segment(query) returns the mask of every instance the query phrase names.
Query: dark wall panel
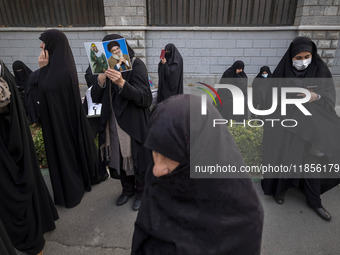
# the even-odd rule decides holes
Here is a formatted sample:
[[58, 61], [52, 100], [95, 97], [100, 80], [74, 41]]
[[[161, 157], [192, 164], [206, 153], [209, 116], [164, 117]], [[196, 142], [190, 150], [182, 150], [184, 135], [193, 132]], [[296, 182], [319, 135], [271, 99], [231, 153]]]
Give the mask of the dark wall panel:
[[158, 26], [284, 26], [293, 25], [296, 11], [297, 0], [148, 0], [148, 24]]
[[72, 26], [104, 26], [105, 22], [103, 0], [0, 0], [0, 26], [15, 27], [21, 26], [25, 27], [44, 26], [61, 26], [65, 27]]

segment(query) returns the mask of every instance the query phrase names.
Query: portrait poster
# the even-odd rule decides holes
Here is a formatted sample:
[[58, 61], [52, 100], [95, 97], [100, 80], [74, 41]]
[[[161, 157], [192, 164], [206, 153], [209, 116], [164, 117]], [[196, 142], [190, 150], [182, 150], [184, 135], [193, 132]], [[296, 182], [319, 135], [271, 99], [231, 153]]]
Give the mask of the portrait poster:
[[114, 69], [121, 72], [132, 71], [132, 65], [131, 60], [129, 56], [128, 50], [125, 38], [121, 38], [119, 39], [102, 42], [84, 42], [86, 52], [88, 57], [91, 69], [93, 74], [98, 74], [103, 73], [109, 68]]

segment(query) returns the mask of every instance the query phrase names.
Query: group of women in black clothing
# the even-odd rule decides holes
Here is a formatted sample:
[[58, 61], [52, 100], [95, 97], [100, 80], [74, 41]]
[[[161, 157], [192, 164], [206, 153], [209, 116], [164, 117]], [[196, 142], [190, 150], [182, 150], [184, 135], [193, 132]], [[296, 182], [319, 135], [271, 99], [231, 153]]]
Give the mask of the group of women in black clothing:
[[[272, 105], [272, 92], [275, 87], [280, 93], [282, 88], [291, 87], [304, 88], [310, 90], [310, 100], [304, 105], [311, 115], [306, 115], [294, 105], [288, 105], [286, 115], [281, 114], [282, 106], [280, 101], [274, 112], [268, 116], [261, 116], [251, 115], [255, 118], [260, 120], [264, 117], [280, 121], [284, 119], [295, 120], [298, 124], [294, 127], [285, 127], [264, 121], [263, 146], [263, 166], [292, 166], [305, 168], [307, 172], [289, 176], [282, 172], [271, 178], [265, 178], [269, 175], [264, 175], [262, 182], [263, 191], [267, 195], [272, 195], [278, 204], [284, 203], [286, 191], [291, 187], [298, 187], [305, 193], [307, 203], [321, 218], [327, 221], [331, 221], [331, 215], [322, 205], [320, 195], [339, 184], [340, 179], [335, 170], [334, 175], [320, 174], [305, 174], [315, 165], [327, 173], [331, 172], [330, 166], [340, 163], [340, 137], [338, 133], [340, 126], [340, 119], [335, 112], [335, 89], [331, 74], [326, 64], [317, 53], [316, 45], [311, 39], [304, 37], [297, 37], [293, 41], [272, 74], [268, 66], [263, 66], [252, 84], [253, 94], [253, 105], [255, 109], [262, 110], [270, 109]], [[232, 84], [240, 88], [247, 99], [247, 77], [244, 71], [244, 62], [236, 61], [223, 75], [220, 84]], [[228, 89], [218, 89], [224, 106], [218, 106], [220, 112], [225, 119], [232, 119], [239, 122], [248, 119], [248, 115], [233, 115], [233, 97]], [[302, 98], [306, 95], [296, 94], [287, 97]], [[246, 113], [247, 108], [245, 104]]]
[[[49, 194], [39, 169], [26, 116], [14, 78], [1, 62], [1, 76], [8, 84], [6, 98], [0, 102], [0, 164], [2, 171], [0, 181], [0, 220], [0, 250], [12, 255], [13, 250], [8, 240], [10, 239], [15, 248], [30, 254], [37, 254], [42, 251], [44, 244], [43, 233], [53, 230], [58, 214], [54, 204], [71, 208], [79, 204], [85, 191], [90, 191], [92, 185], [104, 180], [105, 173], [99, 170], [98, 163], [103, 162], [111, 169], [119, 172], [123, 191], [116, 201], [119, 206], [125, 204], [130, 197], [135, 195], [134, 210], [139, 210], [135, 225], [131, 254], [260, 254], [263, 222], [263, 209], [250, 178], [246, 175], [236, 178], [212, 179], [190, 178], [190, 165], [208, 159], [214, 151], [214, 159], [222, 164], [245, 165], [243, 160], [231, 135], [225, 127], [219, 126], [212, 133], [210, 124], [213, 119], [230, 118], [240, 121], [248, 116], [232, 116], [232, 96], [226, 90], [218, 90], [225, 107], [216, 109], [212, 104], [207, 104], [207, 116], [200, 115], [201, 98], [191, 95], [183, 95], [183, 60], [177, 48], [172, 43], [165, 46], [165, 55], [159, 64], [159, 82], [157, 104], [151, 115], [150, 110], [152, 99], [146, 66], [127, 44], [133, 71], [121, 73], [112, 69], [98, 75], [87, 74], [93, 101], [103, 105], [98, 127], [99, 155], [94, 143], [89, 124], [81, 104], [75, 62], [66, 36], [60, 30], [52, 29], [41, 34], [41, 53], [39, 57], [39, 71], [35, 78], [39, 88], [40, 119], [42, 126], [53, 191], [54, 203]], [[263, 163], [275, 165], [283, 164], [338, 163], [340, 138], [336, 133], [340, 125], [340, 120], [335, 113], [334, 85], [330, 79], [325, 83], [317, 83], [306, 106], [313, 116], [303, 116], [294, 106], [288, 109], [289, 118], [296, 118], [302, 124], [296, 128], [264, 127], [263, 154]], [[332, 78], [328, 68], [317, 54], [315, 44], [308, 38], [298, 37], [293, 42], [273, 73], [266, 66], [262, 67], [254, 82], [254, 107], [258, 109], [268, 109], [270, 93], [272, 87], [284, 87], [285, 83], [273, 85], [264, 78]], [[322, 206], [320, 194], [339, 184], [338, 179], [305, 178], [289, 179], [280, 176], [274, 179], [263, 178], [262, 185], [265, 194], [272, 195], [278, 203], [283, 203], [286, 190], [292, 186], [301, 187], [306, 194], [307, 202], [323, 219], [330, 220], [330, 215]], [[242, 61], [236, 61], [222, 76], [221, 83], [230, 78], [247, 96], [247, 79]], [[114, 40], [122, 37], [118, 35], [106, 35], [102, 41]], [[271, 117], [280, 118], [280, 105]], [[300, 88], [302, 83], [296, 83]]]
[[[1, 171], [0, 186], [0, 218], [7, 232], [13, 246], [18, 250], [31, 254], [38, 254], [42, 251], [45, 241], [42, 234], [55, 228], [54, 221], [58, 219], [58, 213], [41, 174], [34, 148], [31, 133], [29, 128], [20, 93], [16, 85], [15, 79], [5, 65], [1, 61], [0, 65], [1, 73], [1, 78], [6, 82], [7, 86], [1, 88], [2, 94], [9, 95], [7, 105], [0, 104], [0, 167]], [[6, 246], [0, 248], [8, 250], [9, 245], [6, 238], [2, 235], [0, 244]], [[10, 93], [3, 93], [6, 89]], [[5, 233], [2, 229], [1, 233]]]
[[[123, 190], [116, 202], [117, 206], [124, 204], [130, 196], [135, 195], [134, 210], [139, 210], [144, 189], [145, 173], [152, 160], [151, 151], [143, 146], [147, 132], [152, 98], [146, 66], [142, 61], [134, 56], [134, 51], [127, 45], [133, 65], [133, 71], [122, 73], [110, 69], [104, 74], [91, 77], [93, 100], [103, 104], [99, 127], [99, 148], [102, 153], [98, 155], [88, 121], [81, 103], [76, 66], [68, 40], [64, 33], [55, 29], [51, 29], [41, 34], [41, 52], [39, 58], [39, 69], [34, 73], [19, 60], [13, 64], [15, 79], [2, 62], [1, 64], [2, 76], [6, 85], [1, 93], [3, 97], [0, 114], [0, 138], [2, 176], [1, 181], [0, 215], [10, 239], [16, 249], [29, 254], [41, 254], [45, 241], [42, 234], [55, 228], [54, 221], [58, 219], [58, 214], [54, 204], [71, 208], [79, 204], [85, 192], [91, 190], [91, 186], [107, 179], [106, 163], [111, 169], [119, 172]], [[41, 122], [54, 200], [50, 197], [39, 168], [27, 120], [31, 123]], [[173, 66], [183, 67], [180, 55], [175, 46], [167, 48], [166, 63], [162, 72], [164, 84], [159, 94], [163, 100], [183, 90], [183, 76], [178, 77], [177, 82], [182, 82], [182, 89], [165, 92], [177, 69]], [[108, 35], [102, 41], [107, 41], [122, 38], [120, 35]], [[31, 110], [30, 99], [40, 108]], [[99, 163], [104, 161], [104, 168], [98, 168]], [[7, 245], [1, 248], [7, 249]]]

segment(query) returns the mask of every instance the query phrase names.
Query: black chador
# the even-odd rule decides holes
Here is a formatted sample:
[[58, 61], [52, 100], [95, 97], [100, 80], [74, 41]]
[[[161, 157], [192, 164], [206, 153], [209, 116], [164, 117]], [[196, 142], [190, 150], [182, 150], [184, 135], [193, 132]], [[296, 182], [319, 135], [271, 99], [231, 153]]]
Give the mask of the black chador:
[[170, 98], [158, 104], [152, 114], [150, 122], [150, 129], [144, 146], [180, 164], [173, 171], [160, 177], [155, 177], [153, 173], [153, 165], [147, 170], [145, 191], [140, 210], [136, 220], [132, 246], [132, 254], [154, 255], [159, 254], [251, 254], [260, 255], [263, 218], [263, 210], [250, 179], [244, 175], [242, 179], [230, 178], [216, 178], [212, 179], [198, 178], [190, 178], [190, 166], [199, 164], [203, 161], [223, 165], [231, 164], [237, 167], [244, 165], [243, 160], [231, 135], [225, 127], [220, 126], [211, 133], [211, 124], [214, 118], [221, 118], [221, 116], [212, 104], [208, 104], [206, 116], [202, 116], [200, 112], [201, 98], [191, 95], [179, 95]]
[[[247, 98], [247, 81], [248, 81], [246, 73], [244, 71], [244, 62], [239, 60], [238, 60], [229, 68], [224, 72], [220, 80], [219, 84], [230, 84], [234, 85], [240, 89], [241, 89], [245, 99]], [[248, 118], [248, 113], [247, 100], [244, 100], [244, 115], [233, 115], [233, 103], [234, 99], [229, 89], [221, 88], [216, 91], [220, 96], [223, 105], [218, 104], [217, 107], [223, 118], [228, 120], [232, 119], [236, 121], [242, 121]]]
[[[266, 95], [267, 97], [267, 89], [270, 88], [269, 80], [268, 79], [272, 77], [272, 74], [269, 67], [267, 66], [261, 66], [260, 71], [255, 78], [252, 84], [253, 92], [253, 107], [256, 109], [260, 110], [264, 110], [265, 106], [268, 105]], [[260, 116], [256, 116], [256, 118], [263, 118]]]
[[[0, 102], [0, 210], [0, 218], [13, 244], [16, 249], [29, 254], [37, 254], [43, 249], [45, 242], [43, 235], [46, 232], [55, 229], [55, 221], [58, 217], [57, 211], [43, 179], [36, 156], [31, 134], [28, 126], [25, 112], [14, 78], [4, 64], [0, 61], [1, 70], [2, 76], [7, 83], [10, 91], [9, 104], [4, 108]], [[0, 243], [0, 252], [3, 246]], [[3, 91], [1, 87], [0, 98]]]
[[40, 38], [45, 44], [45, 49], [49, 54], [49, 64], [41, 68], [38, 80], [40, 107], [41, 111], [40, 115], [48, 163], [54, 196], [54, 200], [56, 204], [70, 208], [79, 204], [85, 191], [91, 191], [91, 184], [97, 177], [97, 151], [85, 113], [81, 104], [78, 79], [73, 55], [66, 36], [60, 30], [52, 29], [42, 33]]
[[159, 79], [158, 90], [157, 103], [158, 103], [174, 95], [183, 94], [183, 60], [181, 55], [175, 45], [170, 43], [166, 45], [165, 50], [166, 51], [165, 56], [166, 62], [164, 65], [161, 61], [158, 66], [158, 71]]

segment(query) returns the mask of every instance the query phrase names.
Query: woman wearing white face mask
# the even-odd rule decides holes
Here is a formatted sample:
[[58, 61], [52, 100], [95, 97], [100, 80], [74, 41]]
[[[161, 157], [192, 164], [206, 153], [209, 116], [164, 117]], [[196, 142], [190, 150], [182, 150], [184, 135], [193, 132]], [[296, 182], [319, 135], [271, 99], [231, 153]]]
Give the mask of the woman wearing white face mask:
[[[266, 195], [273, 195], [276, 202], [281, 205], [284, 201], [287, 189], [293, 186], [299, 187], [304, 193], [308, 205], [323, 219], [327, 221], [331, 220], [331, 216], [323, 206], [321, 200], [320, 195], [335, 186], [339, 183], [339, 174], [331, 173], [330, 164], [340, 164], [340, 119], [335, 112], [335, 89], [331, 74], [326, 64], [317, 53], [316, 45], [312, 40], [306, 37], [296, 37], [272, 74], [272, 86], [280, 89], [284, 87], [302, 87], [310, 90], [311, 99], [302, 105], [312, 115], [306, 115], [295, 105], [288, 105], [286, 115], [281, 114], [281, 106], [279, 102], [277, 110], [270, 118], [279, 120], [286, 119], [296, 120], [296, 127], [265, 126], [264, 130], [263, 151], [263, 164], [274, 166], [283, 165], [288, 165], [297, 167], [301, 166], [298, 175], [288, 177], [282, 173], [270, 179], [264, 178], [262, 185], [263, 190]], [[309, 170], [315, 166], [321, 167], [324, 171], [311, 174]], [[304, 98], [305, 94], [293, 94], [289, 93], [287, 97]], [[266, 97], [271, 98], [271, 94]]]
[[[270, 86], [270, 81], [266, 78], [270, 78], [272, 77], [272, 73], [269, 67], [270, 66], [261, 66], [260, 71], [255, 78], [252, 84], [253, 92], [253, 106], [257, 109], [261, 110], [265, 109], [263, 105], [266, 105], [266, 92], [269, 86]], [[262, 118], [262, 116], [258, 116], [254, 114], [252, 114], [252, 118]]]
[[312, 57], [311, 52], [305, 51], [303, 51], [294, 56], [294, 57], [292, 60], [293, 65], [298, 71], [302, 71], [306, 69], [310, 64], [312, 60]]

